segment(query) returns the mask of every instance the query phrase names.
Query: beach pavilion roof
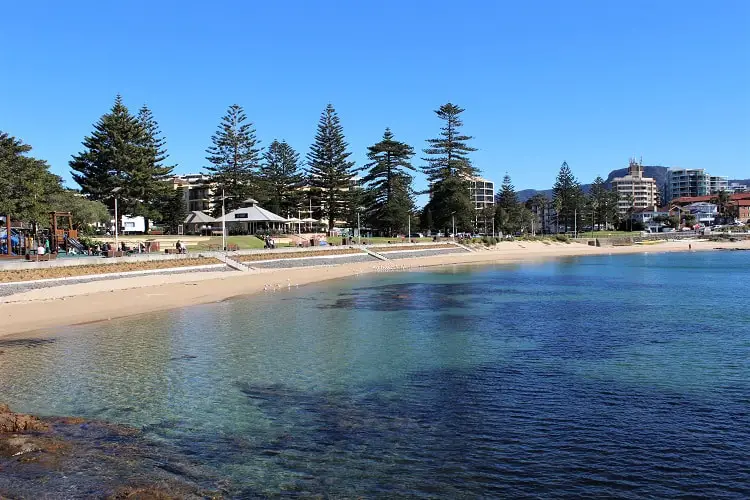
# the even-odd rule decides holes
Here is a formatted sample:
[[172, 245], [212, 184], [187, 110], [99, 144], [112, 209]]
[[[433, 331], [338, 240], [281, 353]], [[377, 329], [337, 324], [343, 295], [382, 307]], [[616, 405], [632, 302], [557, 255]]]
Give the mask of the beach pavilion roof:
[[231, 212], [227, 213], [223, 219], [221, 217], [216, 219], [217, 222], [222, 222], [222, 220], [226, 222], [287, 222], [287, 219], [284, 218], [273, 213], [254, 204], [251, 206], [240, 208]]
[[217, 220], [212, 217], [208, 215], [201, 211], [192, 211], [187, 217], [184, 222], [186, 224], [207, 224], [215, 222]]

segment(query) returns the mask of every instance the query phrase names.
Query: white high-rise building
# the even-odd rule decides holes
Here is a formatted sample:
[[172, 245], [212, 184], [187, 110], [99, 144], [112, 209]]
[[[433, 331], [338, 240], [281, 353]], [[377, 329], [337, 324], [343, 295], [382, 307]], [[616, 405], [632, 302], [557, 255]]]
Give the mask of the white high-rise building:
[[643, 177], [643, 166], [631, 158], [627, 175], [612, 180], [612, 187], [619, 195], [618, 208], [619, 214], [625, 214], [630, 208], [642, 208], [655, 207], [657, 203], [657, 196], [658, 192], [655, 178]]

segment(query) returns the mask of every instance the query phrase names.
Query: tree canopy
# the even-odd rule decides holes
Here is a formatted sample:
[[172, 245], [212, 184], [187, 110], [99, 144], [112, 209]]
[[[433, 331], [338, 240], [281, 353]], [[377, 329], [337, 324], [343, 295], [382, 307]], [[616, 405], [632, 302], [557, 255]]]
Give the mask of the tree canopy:
[[259, 180], [262, 188], [266, 193], [266, 208], [270, 211], [285, 217], [296, 215], [296, 211], [300, 206], [302, 199], [300, 189], [304, 183], [304, 177], [300, 162], [299, 154], [286, 142], [274, 140], [263, 155], [263, 162], [260, 168]]
[[367, 190], [365, 205], [367, 223], [374, 229], [390, 236], [407, 228], [411, 215], [414, 210], [412, 183], [413, 178], [409, 172], [417, 169], [411, 164], [411, 159], [414, 155], [414, 149], [407, 144], [396, 140], [390, 129], [386, 128], [381, 141], [369, 147], [367, 156], [370, 162], [364, 166], [370, 169], [363, 179]]
[[62, 182], [60, 178], [50, 172], [47, 162], [28, 155], [32, 148], [18, 139], [0, 130], [0, 214], [7, 214], [16, 219], [31, 223], [43, 223], [48, 219], [49, 203], [50, 197], [62, 190]]
[[[212, 164], [205, 168], [215, 186], [218, 193], [224, 192], [226, 210], [231, 211], [241, 206], [246, 199], [256, 194], [257, 182], [257, 176], [260, 165], [260, 155], [259, 142], [256, 137], [256, 131], [248, 120], [242, 106], [235, 104], [229, 107], [226, 114], [221, 120], [216, 133], [211, 138], [212, 145], [205, 152], [209, 155], [205, 158]], [[220, 215], [222, 205], [217, 203], [212, 215], [216, 216]]]
[[473, 138], [460, 132], [463, 125], [460, 115], [465, 110], [451, 103], [446, 103], [434, 112], [443, 122], [438, 138], [427, 139], [428, 146], [424, 149], [426, 165], [422, 169], [430, 185], [430, 199], [425, 208], [431, 215], [433, 225], [430, 229], [440, 228], [445, 229], [451, 228], [455, 220], [457, 230], [463, 231], [469, 230], [473, 225], [476, 214], [470, 194], [470, 182], [479, 172], [472, 164], [468, 154], [477, 150], [467, 144]]
[[352, 211], [351, 205], [352, 195], [347, 192], [353, 187], [352, 182], [355, 176], [354, 163], [349, 158], [348, 144], [345, 139], [342, 126], [339, 118], [332, 104], [328, 104], [322, 113], [318, 125], [315, 139], [307, 155], [308, 171], [308, 180], [313, 196], [317, 196], [321, 200], [322, 215], [327, 218], [329, 230], [333, 228], [338, 217], [346, 217], [348, 212]]

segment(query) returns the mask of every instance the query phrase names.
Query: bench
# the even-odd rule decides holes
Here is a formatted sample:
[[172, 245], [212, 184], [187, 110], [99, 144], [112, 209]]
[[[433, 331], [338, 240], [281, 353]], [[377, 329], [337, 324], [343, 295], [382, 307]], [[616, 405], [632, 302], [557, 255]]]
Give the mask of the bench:
[[57, 259], [57, 254], [51, 253], [46, 253], [38, 256], [35, 252], [27, 254], [25, 257], [27, 261], [48, 261]]

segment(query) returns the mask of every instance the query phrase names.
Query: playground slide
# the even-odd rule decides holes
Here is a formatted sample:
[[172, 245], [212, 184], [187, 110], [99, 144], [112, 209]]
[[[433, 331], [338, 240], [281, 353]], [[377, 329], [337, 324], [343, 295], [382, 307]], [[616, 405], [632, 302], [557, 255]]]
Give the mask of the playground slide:
[[68, 238], [67, 240], [68, 244], [72, 246], [77, 250], [82, 253], [86, 251], [85, 250], [84, 246], [75, 238]]

